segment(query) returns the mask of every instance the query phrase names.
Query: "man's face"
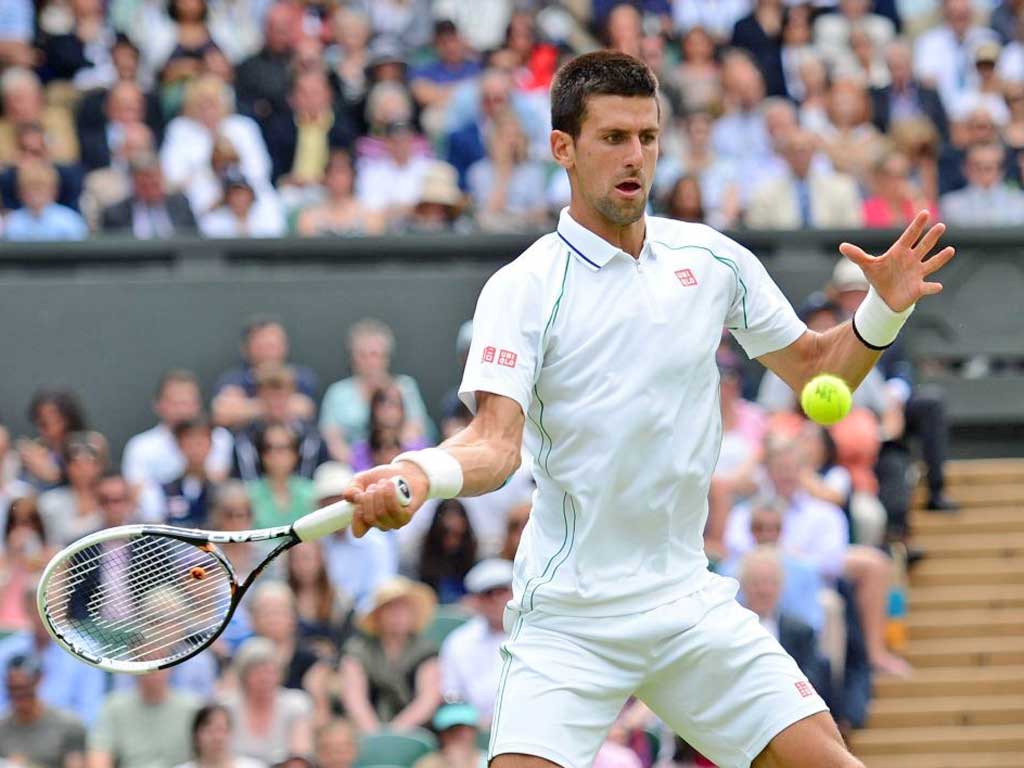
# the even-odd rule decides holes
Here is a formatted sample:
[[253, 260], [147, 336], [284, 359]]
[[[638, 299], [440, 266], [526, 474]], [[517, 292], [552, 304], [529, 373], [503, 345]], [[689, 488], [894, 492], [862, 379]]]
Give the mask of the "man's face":
[[294, 110], [299, 116], [317, 116], [321, 114], [330, 106], [330, 94], [327, 84], [323, 77], [316, 75], [308, 75], [298, 79], [295, 84], [291, 98], [291, 103]]
[[38, 85], [27, 83], [19, 83], [11, 88], [4, 94], [3, 103], [3, 109], [5, 116], [9, 117], [14, 123], [37, 122], [41, 119], [43, 108], [42, 90]]
[[781, 534], [782, 523], [780, 515], [775, 509], [754, 509], [751, 516], [750, 529], [755, 542], [759, 545], [773, 545], [777, 543]]
[[492, 628], [501, 628], [504, 610], [512, 595], [511, 588], [506, 586], [492, 589], [475, 595], [475, 603], [478, 611], [487, 621]]
[[141, 92], [135, 84], [126, 82], [119, 84], [112, 89], [108, 97], [107, 108], [108, 117], [111, 122], [123, 124], [138, 123], [144, 119], [144, 113], [143, 98]]
[[284, 6], [274, 6], [268, 11], [265, 30], [265, 38], [266, 46], [272, 53], [284, 53], [290, 50], [294, 43], [296, 26], [293, 22], [292, 13]]
[[354, 341], [351, 354], [353, 371], [359, 376], [376, 376], [387, 372], [390, 365], [390, 351], [388, 341], [382, 337], [374, 335], [366, 335]]
[[890, 71], [890, 75], [893, 81], [902, 84], [907, 83], [911, 78], [911, 56], [909, 48], [899, 45], [889, 49], [886, 54], [886, 61]]
[[447, 32], [436, 37], [435, 45], [438, 55], [441, 61], [447, 64], [457, 64], [461, 62], [463, 58], [463, 45], [461, 39], [457, 33], [451, 32]]
[[798, 130], [793, 132], [786, 142], [782, 152], [783, 157], [794, 174], [800, 178], [807, 177], [815, 151], [815, 142], [808, 132]]
[[188, 419], [195, 418], [199, 413], [201, 405], [198, 389], [193, 383], [186, 381], [170, 381], [165, 384], [155, 405], [156, 412], [161, 421], [171, 427]]
[[970, 27], [971, 21], [971, 7], [970, 0], [946, 0], [944, 10], [944, 14], [948, 24], [956, 33], [962, 34]]
[[796, 445], [777, 448], [767, 459], [766, 466], [769, 478], [776, 492], [780, 497], [788, 499], [795, 493], [799, 486], [800, 458]]
[[56, 185], [47, 180], [39, 179], [34, 179], [28, 182], [19, 182], [18, 191], [25, 205], [32, 210], [41, 210], [56, 200]]
[[987, 189], [998, 185], [1003, 177], [1003, 162], [1002, 153], [995, 147], [985, 147], [972, 150], [969, 154], [965, 166], [965, 174], [971, 185]]
[[351, 730], [346, 724], [334, 724], [326, 729], [319, 735], [316, 748], [316, 755], [317, 763], [324, 768], [351, 768], [358, 754], [358, 746]]
[[253, 330], [249, 335], [246, 347], [246, 357], [251, 366], [257, 367], [266, 363], [285, 364], [288, 353], [288, 342], [284, 329], [276, 322]]
[[769, 560], [757, 560], [744, 571], [741, 584], [748, 608], [762, 618], [775, 615], [781, 589], [781, 575], [778, 565]]
[[628, 226], [643, 217], [658, 158], [659, 114], [656, 98], [601, 95], [587, 99], [579, 136], [575, 139], [560, 131], [552, 131], [552, 150], [556, 160], [575, 178], [574, 193], [582, 198], [586, 205], [595, 210], [613, 226]]
[[208, 429], [196, 427], [182, 433], [178, 440], [178, 446], [188, 465], [194, 467], [200, 467], [204, 465], [212, 446], [211, 434]]
[[163, 177], [159, 166], [137, 170], [133, 177], [135, 196], [141, 201], [150, 205], [157, 204], [163, 201], [164, 197]]
[[37, 701], [37, 692], [39, 677], [20, 669], [13, 669], [7, 672], [6, 678], [7, 690], [14, 711], [31, 709]]
[[104, 522], [106, 527], [112, 527], [128, 523], [134, 515], [135, 508], [130, 488], [125, 480], [120, 477], [112, 477], [101, 481], [97, 493], [99, 502], [104, 514]]
[[258, 396], [264, 405], [265, 417], [269, 423], [285, 423], [288, 419], [288, 408], [291, 396], [294, 392], [294, 387], [276, 383], [272, 386], [268, 385], [263, 386], [258, 389]]

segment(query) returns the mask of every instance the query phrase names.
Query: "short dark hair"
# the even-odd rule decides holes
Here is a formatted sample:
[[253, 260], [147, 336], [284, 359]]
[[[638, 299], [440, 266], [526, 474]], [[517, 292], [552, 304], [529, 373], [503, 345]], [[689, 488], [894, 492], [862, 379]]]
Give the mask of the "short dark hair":
[[598, 51], [576, 57], [562, 66], [556, 74], [551, 89], [551, 120], [552, 128], [566, 133], [577, 139], [585, 115], [586, 103], [589, 97], [603, 95], [656, 98], [658, 86], [657, 79], [653, 72], [644, 62], [630, 55], [615, 51]]
[[53, 405], [58, 411], [65, 422], [67, 433], [83, 431], [86, 427], [86, 421], [81, 404], [76, 394], [69, 390], [52, 390], [44, 389], [38, 391], [33, 395], [28, 411], [29, 420], [34, 423], [37, 421], [40, 409], [45, 405]]
[[172, 429], [175, 439], [180, 441], [185, 434], [194, 431], [202, 431], [208, 434], [212, 434], [212, 425], [209, 419], [205, 415], [201, 414], [192, 418], [186, 419], [174, 425]]
[[248, 342], [254, 333], [267, 327], [275, 325], [280, 326], [284, 331], [284, 326], [282, 321], [278, 316], [267, 314], [261, 314], [252, 316], [245, 321], [242, 331], [242, 342]]
[[186, 369], [171, 369], [164, 372], [160, 378], [155, 393], [156, 400], [162, 397], [168, 385], [174, 383], [184, 383], [191, 384], [199, 388], [199, 382], [197, 376], [193, 372]]

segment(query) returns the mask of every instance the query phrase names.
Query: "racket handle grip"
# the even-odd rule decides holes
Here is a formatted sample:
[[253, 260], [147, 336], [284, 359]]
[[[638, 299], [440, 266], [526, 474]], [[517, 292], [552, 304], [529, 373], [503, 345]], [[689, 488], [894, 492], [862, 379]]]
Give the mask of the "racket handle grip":
[[[304, 516], [293, 524], [293, 532], [302, 541], [310, 541], [319, 539], [351, 524], [356, 506], [347, 501], [340, 501], [322, 508]], [[390, 480], [395, 486], [399, 502], [403, 507], [411, 502], [411, 491], [407, 482], [402, 477], [395, 477]]]

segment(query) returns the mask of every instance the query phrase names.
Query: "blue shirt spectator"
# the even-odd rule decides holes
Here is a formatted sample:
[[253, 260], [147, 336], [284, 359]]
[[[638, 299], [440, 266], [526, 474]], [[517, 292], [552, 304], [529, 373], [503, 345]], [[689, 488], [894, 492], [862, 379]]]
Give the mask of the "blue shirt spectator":
[[6, 239], [14, 241], [57, 240], [80, 240], [88, 237], [88, 227], [80, 214], [65, 206], [56, 203], [52, 203], [36, 213], [26, 207], [14, 211], [7, 215], [5, 234]]

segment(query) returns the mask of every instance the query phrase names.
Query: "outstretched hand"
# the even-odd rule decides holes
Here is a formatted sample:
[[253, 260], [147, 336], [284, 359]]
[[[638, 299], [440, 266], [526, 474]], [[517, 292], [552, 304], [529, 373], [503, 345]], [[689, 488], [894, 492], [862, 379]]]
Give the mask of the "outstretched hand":
[[942, 287], [941, 283], [926, 281], [927, 277], [938, 270], [952, 259], [956, 250], [950, 245], [928, 258], [929, 254], [937, 244], [946, 228], [943, 223], [937, 223], [925, 232], [930, 216], [926, 210], [921, 210], [907, 228], [891, 247], [879, 256], [871, 256], [858, 246], [844, 241], [839, 247], [840, 252], [861, 268], [869, 282], [891, 310], [900, 312], [915, 304], [921, 297], [941, 293]]

